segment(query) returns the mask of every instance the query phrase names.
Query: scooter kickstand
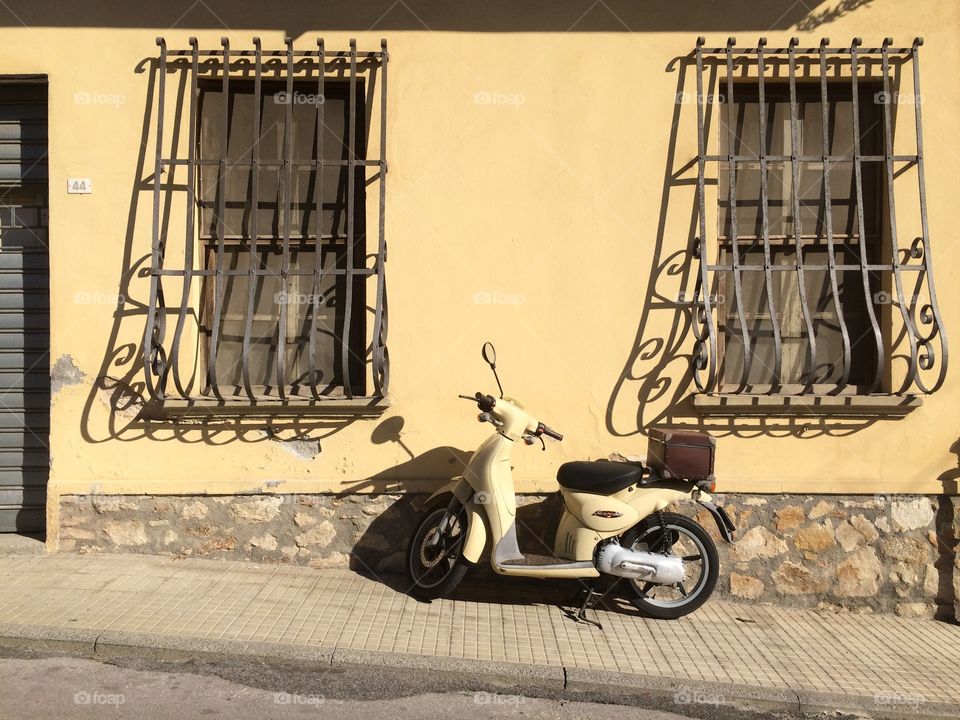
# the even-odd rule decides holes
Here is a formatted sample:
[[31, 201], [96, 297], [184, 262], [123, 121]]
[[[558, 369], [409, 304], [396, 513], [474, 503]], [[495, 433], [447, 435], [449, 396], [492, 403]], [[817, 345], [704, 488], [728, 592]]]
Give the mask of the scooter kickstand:
[[587, 617], [587, 610], [594, 609], [604, 601], [607, 596], [619, 583], [622, 578], [619, 578], [607, 587], [602, 593], [594, 590], [594, 583], [586, 587], [581, 591], [584, 596], [583, 601], [579, 608], [576, 612], [564, 609], [565, 614], [576, 622], [584, 622], [595, 626], [602, 631], [603, 629], [602, 625], [598, 620], [594, 620]]

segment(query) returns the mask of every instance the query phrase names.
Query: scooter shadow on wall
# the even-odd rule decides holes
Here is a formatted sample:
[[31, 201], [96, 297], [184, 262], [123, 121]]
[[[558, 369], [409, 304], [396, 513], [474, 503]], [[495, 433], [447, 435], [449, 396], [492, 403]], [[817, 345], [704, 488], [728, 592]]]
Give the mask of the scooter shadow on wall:
[[[696, 390], [691, 366], [694, 348], [693, 319], [697, 308], [691, 300], [699, 269], [693, 255], [698, 223], [696, 199], [697, 177], [697, 157], [677, 157], [679, 133], [696, 133], [696, 56], [692, 53], [671, 59], [664, 72], [678, 74], [671, 127], [662, 181], [660, 207], [650, 268], [636, 334], [620, 375], [615, 382], [606, 408], [606, 426], [609, 433], [620, 438], [646, 434], [650, 427], [663, 426], [709, 432], [715, 436], [812, 438], [825, 435], [846, 436], [863, 430], [879, 420], [876, 416], [844, 418], [799, 412], [791, 416], [703, 415], [694, 408], [693, 397]], [[718, 112], [715, 104], [704, 102], [704, 136], [717, 131]], [[704, 94], [712, 98], [719, 79], [715, 66], [704, 66]], [[677, 204], [690, 208], [689, 214], [675, 212]]]
[[[147, 210], [153, 201], [158, 63], [157, 58], [144, 58], [132, 70], [145, 78], [145, 101], [139, 137], [139, 151], [133, 176], [112, 325], [101, 363], [97, 368], [81, 414], [80, 429], [86, 443], [147, 439], [177, 443], [223, 445], [237, 441], [247, 443], [311, 443], [319, 453], [320, 443], [356, 421], [356, 416], [270, 411], [270, 417], [249, 413], [165, 414], [149, 396], [144, 378], [143, 337], [149, 311], [152, 217]], [[187, 176], [183, 166], [173, 165], [165, 170], [161, 179], [161, 210], [159, 220], [159, 235], [171, 243], [182, 242], [184, 219], [174, 212], [176, 194], [183, 195]], [[165, 97], [175, 96], [178, 109], [189, 103], [188, 59], [169, 59]], [[72, 357], [64, 354], [52, 368], [53, 384], [70, 385], [91, 372], [89, 368], [77, 367]], [[187, 132], [187, 113], [177, 111], [164, 133], [175, 161]], [[177, 319], [178, 305], [164, 306], [161, 300], [157, 311], [169, 335]], [[190, 387], [196, 387], [203, 381], [196, 373], [183, 381]], [[180, 287], [166, 293], [179, 302]], [[197, 323], [196, 311], [191, 310], [187, 317]]]

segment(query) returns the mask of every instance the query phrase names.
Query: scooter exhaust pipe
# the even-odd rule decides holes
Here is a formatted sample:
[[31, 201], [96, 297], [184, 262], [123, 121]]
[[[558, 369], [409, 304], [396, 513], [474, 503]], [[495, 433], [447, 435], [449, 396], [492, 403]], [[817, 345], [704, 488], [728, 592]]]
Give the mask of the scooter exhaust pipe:
[[623, 547], [617, 542], [612, 542], [603, 546], [597, 555], [595, 565], [600, 572], [633, 579], [637, 579], [659, 584], [672, 584], [683, 581], [686, 576], [682, 558], [649, 552], [631, 550]]

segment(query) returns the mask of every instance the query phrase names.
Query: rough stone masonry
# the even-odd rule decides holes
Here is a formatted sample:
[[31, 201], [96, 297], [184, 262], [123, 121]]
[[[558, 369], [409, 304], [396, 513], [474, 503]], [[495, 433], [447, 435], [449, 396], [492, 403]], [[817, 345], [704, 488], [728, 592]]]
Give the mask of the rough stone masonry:
[[[722, 543], [711, 515], [691, 504], [680, 505], [679, 510], [694, 515], [716, 540], [721, 553], [720, 593], [738, 598], [792, 605], [955, 619], [960, 575], [960, 562], [955, 553], [959, 522], [955, 498], [924, 496], [812, 496], [724, 494], [724, 504], [738, 528], [736, 544]], [[422, 511], [426, 495], [348, 495], [306, 495], [164, 496], [62, 496], [59, 550], [77, 552], [127, 552], [303, 564], [315, 567], [348, 567], [373, 576], [403, 573], [405, 546]], [[549, 552], [561, 508], [557, 495], [518, 496], [521, 547], [540, 553]]]

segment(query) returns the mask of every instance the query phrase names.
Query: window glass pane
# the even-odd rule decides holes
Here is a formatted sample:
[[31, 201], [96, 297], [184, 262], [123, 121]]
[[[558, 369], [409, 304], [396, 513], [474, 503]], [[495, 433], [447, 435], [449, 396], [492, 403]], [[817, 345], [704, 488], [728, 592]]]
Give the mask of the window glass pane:
[[[792, 246], [779, 246], [771, 249], [772, 266], [788, 269], [771, 271], [773, 297], [781, 340], [781, 369], [778, 381], [783, 384], [803, 383], [809, 370], [810, 346], [799, 290], [795, 250]], [[817, 345], [815, 384], [835, 384], [841, 380], [843, 368], [843, 343], [837, 309], [831, 290], [829, 271], [810, 267], [826, 266], [828, 254], [824, 246], [804, 248], [804, 288]], [[837, 271], [838, 294], [852, 350], [849, 383], [853, 385], [867, 384], [872, 375], [876, 353], [875, 339], [867, 313], [862, 276], [859, 270]], [[772, 384], [775, 364], [775, 345], [767, 298], [765, 277], [762, 271], [742, 271], [741, 276], [743, 308], [755, 358], [747, 382], [757, 385]], [[720, 305], [724, 338], [723, 383], [739, 384], [743, 370], [743, 333], [738, 313], [732, 271], [721, 273], [722, 301]], [[753, 267], [763, 267], [763, 248], [754, 248], [742, 254], [741, 265]], [[835, 247], [836, 264], [856, 264], [856, 254], [850, 247]], [[729, 248], [723, 254], [723, 262], [729, 262]], [[871, 301], [877, 289], [871, 285]]]
[[[734, 135], [733, 154], [755, 159], [738, 162], [736, 190], [738, 237], [762, 237], [762, 208], [760, 168], [759, 107], [757, 88], [744, 86], [735, 90]], [[793, 179], [789, 161], [768, 160], [767, 167], [769, 236], [774, 237], [794, 236], [792, 199]], [[791, 128], [789, 87], [781, 82], [765, 85], [767, 123], [765, 132], [767, 156], [791, 155]], [[821, 162], [800, 163], [798, 192], [801, 205], [801, 231], [806, 236], [825, 236], [823, 169]], [[830, 174], [833, 233], [839, 236], [858, 235], [853, 166], [851, 162], [831, 164]], [[822, 108], [819, 85], [798, 83], [797, 90], [799, 148], [801, 155], [822, 155]], [[828, 91], [830, 128], [828, 154], [852, 156], [854, 152], [851, 91], [848, 83], [830, 86]], [[859, 105], [862, 155], [882, 154], [882, 108], [873, 101], [877, 88], [871, 83], [861, 83]], [[879, 236], [878, 206], [882, 180], [882, 163], [864, 162], [862, 168], [865, 231], [869, 237]], [[718, 168], [721, 237], [730, 237], [729, 196], [729, 166], [723, 161]], [[730, 146], [726, 105], [719, 104], [721, 155], [726, 155]]]
[[[302, 395], [310, 395], [309, 335], [314, 316], [314, 276], [288, 276], [285, 284], [280, 276], [282, 255], [280, 244], [258, 247], [258, 275], [256, 279], [250, 341], [249, 367], [251, 385], [275, 389], [277, 382], [277, 358], [281, 304], [287, 308], [285, 347], [286, 363], [286, 385]], [[329, 273], [338, 266], [337, 254], [332, 246], [325, 244], [322, 256], [322, 272], [316, 316], [317, 327], [314, 377], [320, 392], [333, 393], [341, 383], [339, 340], [343, 319], [337, 298], [343, 295], [344, 276]], [[242, 365], [243, 336], [249, 299], [250, 275], [225, 276], [216, 364], [217, 379], [222, 389], [243, 386]], [[314, 244], [296, 244], [290, 247], [290, 272], [313, 272], [316, 255]], [[243, 271], [249, 269], [250, 252], [246, 245], [225, 248], [224, 267]], [[208, 315], [212, 310], [212, 279], [208, 279]], [[208, 338], [212, 337], [212, 323], [205, 321], [204, 328]], [[212, 246], [207, 252], [211, 257], [217, 250]]]
[[[810, 369], [810, 342], [796, 274], [796, 236], [801, 236], [806, 266], [827, 265], [823, 164], [819, 159], [797, 163], [800, 227], [794, 227], [793, 199], [794, 179], [790, 161], [768, 160], [767, 167], [768, 200], [767, 225], [773, 268], [770, 288], [781, 345], [781, 371], [774, 379], [775, 343], [764, 272], [746, 270], [741, 275], [743, 310], [754, 356], [748, 379], [749, 385], [768, 386], [776, 380], [783, 385], [803, 383]], [[817, 343], [814, 372], [815, 384], [836, 384], [843, 376], [843, 338], [838, 316], [842, 313], [852, 351], [849, 383], [863, 386], [872, 379], [876, 354], [875, 338], [867, 311], [867, 303], [880, 288], [880, 278], [872, 276], [865, 294], [861, 270], [857, 268], [836, 273], [840, 308], [835, 304], [827, 270], [807, 270], [804, 277], [808, 311]], [[883, 163], [866, 161], [861, 165], [866, 256], [861, 258], [853, 162], [830, 163], [831, 216], [837, 264], [880, 263], [883, 223]], [[735, 135], [731, 153], [747, 157], [737, 163], [736, 204], [738, 238], [754, 240], [739, 244], [741, 265], [757, 268], [763, 266], [763, 222], [761, 188], [758, 88], [744, 85], [735, 90]], [[743, 330], [737, 309], [732, 272], [720, 273], [723, 302], [719, 304], [724, 343], [721, 378], [725, 384], [740, 384], [744, 363]], [[766, 85], [766, 155], [792, 154], [789, 86], [782, 82]], [[822, 156], [822, 111], [819, 84], [797, 84], [799, 155]], [[829, 88], [829, 155], [854, 156], [851, 91], [848, 82]], [[869, 83], [860, 84], [861, 155], [882, 155], [882, 109], [872, 101], [876, 89]], [[726, 162], [718, 164], [721, 238], [730, 237], [729, 168]], [[726, 107], [720, 107], [720, 144], [722, 156], [730, 149]], [[730, 244], [721, 246], [722, 263], [730, 263]]]
[[[208, 237], [217, 236], [217, 210], [220, 192], [224, 193], [225, 210], [224, 223], [226, 236], [250, 236], [251, 230], [254, 95], [252, 82], [239, 80], [230, 82], [226, 154], [223, 147], [224, 111], [220, 83], [202, 84], [199, 118], [199, 158], [218, 161], [223, 156], [229, 162], [221, 183], [218, 166], [201, 166], [199, 196], [201, 208], [201, 232]], [[270, 164], [284, 159], [286, 83], [264, 81], [260, 104], [260, 162]], [[349, 123], [348, 84], [340, 81], [326, 81], [323, 107], [323, 160], [344, 162], [348, 157], [345, 131]], [[317, 126], [316, 83], [295, 83], [292, 106], [292, 162], [309, 163], [316, 159]], [[260, 236], [277, 236], [283, 233], [282, 195], [285, 172], [278, 167], [260, 166], [257, 223]], [[317, 173], [311, 168], [293, 168], [291, 175], [291, 236], [316, 236], [317, 220], [314, 210]], [[346, 230], [347, 169], [340, 166], [326, 166], [321, 169], [323, 183], [321, 232], [326, 235], [344, 235]], [[363, 84], [358, 80], [355, 142], [357, 157], [365, 157], [364, 139]], [[362, 201], [363, 183], [359, 181], [357, 188], [358, 201]]]

